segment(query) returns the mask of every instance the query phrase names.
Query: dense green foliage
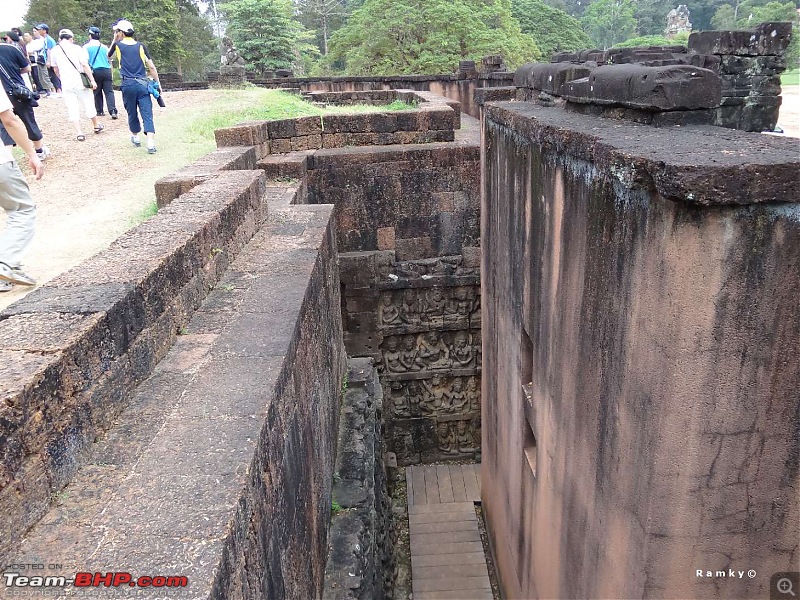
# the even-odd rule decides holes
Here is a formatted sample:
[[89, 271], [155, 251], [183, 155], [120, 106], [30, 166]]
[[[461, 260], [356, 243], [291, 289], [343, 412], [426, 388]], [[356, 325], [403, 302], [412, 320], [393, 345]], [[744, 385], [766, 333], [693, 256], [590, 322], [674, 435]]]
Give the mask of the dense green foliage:
[[129, 19], [136, 30], [136, 38], [147, 45], [158, 68], [163, 71], [177, 71], [189, 76], [201, 75], [209, 55], [216, 55], [217, 45], [212, 35], [209, 21], [201, 15], [196, 0], [31, 0], [25, 23], [26, 31], [42, 21], [49, 25], [51, 35], [56, 38], [60, 28], [71, 28], [75, 34], [77, 42], [82, 43], [88, 38], [86, 31], [89, 26], [98, 26], [102, 32], [101, 42], [110, 43], [112, 36], [112, 25], [121, 18]]
[[541, 54], [532, 38], [521, 32], [519, 23], [512, 17], [509, 0], [366, 0], [363, 5], [351, 15], [346, 25], [334, 34], [330, 43], [330, 61], [341, 63], [348, 74], [399, 74], [452, 72], [457, 68], [459, 60], [466, 59], [478, 60], [485, 55], [502, 54], [510, 67], [540, 58]]
[[258, 73], [270, 70], [285, 68], [302, 71], [302, 60], [304, 55], [313, 54], [316, 49], [310, 42], [312, 36], [294, 17], [292, 0], [231, 0], [219, 6], [228, 21], [227, 35], [232, 39], [237, 50], [245, 60], [248, 68]]
[[636, 31], [636, 21], [634, 17], [636, 6], [634, 0], [596, 0], [585, 10], [582, 20], [583, 27], [597, 48], [606, 49], [635, 35]]
[[562, 10], [549, 6], [541, 0], [511, 0], [512, 15], [519, 20], [522, 32], [530, 34], [546, 59], [555, 52], [584, 49], [588, 47], [593, 43], [582, 29], [579, 21]]
[[668, 38], [661, 35], [650, 35], [631, 38], [622, 42], [615, 44], [613, 48], [636, 47], [661, 46], [688, 46], [688, 41], [689, 33], [685, 32], [677, 35], [673, 38]]
[[733, 4], [726, 3], [718, 7], [711, 20], [713, 28], [726, 29], [748, 29], [761, 22], [793, 22], [793, 35], [787, 52], [790, 68], [796, 68], [800, 59], [800, 23], [798, 19], [797, 8], [794, 2], [786, 2], [755, 0], [733, 0]]

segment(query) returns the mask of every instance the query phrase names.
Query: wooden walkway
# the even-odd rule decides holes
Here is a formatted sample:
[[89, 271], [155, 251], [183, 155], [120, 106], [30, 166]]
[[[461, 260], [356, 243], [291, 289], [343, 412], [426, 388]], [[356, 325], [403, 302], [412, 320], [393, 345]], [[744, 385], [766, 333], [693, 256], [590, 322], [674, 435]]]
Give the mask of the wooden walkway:
[[493, 599], [474, 503], [480, 501], [479, 465], [409, 466], [406, 471], [409, 512], [413, 600], [449, 599], [464, 600], [482, 599], [489, 600]]

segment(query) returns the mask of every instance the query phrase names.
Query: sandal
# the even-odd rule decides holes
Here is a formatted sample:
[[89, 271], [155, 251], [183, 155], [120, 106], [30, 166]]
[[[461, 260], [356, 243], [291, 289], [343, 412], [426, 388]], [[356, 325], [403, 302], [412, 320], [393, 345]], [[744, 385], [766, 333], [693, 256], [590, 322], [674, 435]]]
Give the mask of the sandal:
[[85, 141], [85, 135], [81, 134], [77, 135], [77, 140], [83, 142], [81, 141]]
[[104, 130], [104, 126], [101, 124], [96, 127], [94, 127], [94, 133], [97, 134]]

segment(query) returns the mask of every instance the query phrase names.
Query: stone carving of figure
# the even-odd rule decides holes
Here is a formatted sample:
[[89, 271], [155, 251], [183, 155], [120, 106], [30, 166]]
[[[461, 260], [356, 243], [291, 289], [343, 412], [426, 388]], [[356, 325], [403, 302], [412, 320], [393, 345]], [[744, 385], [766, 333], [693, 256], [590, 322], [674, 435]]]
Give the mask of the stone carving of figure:
[[406, 389], [400, 381], [393, 381], [390, 385], [393, 410], [394, 415], [399, 416], [410, 416], [408, 402], [408, 394]]
[[441, 452], [448, 454], [458, 454], [458, 449], [454, 433], [451, 431], [450, 423], [446, 422], [439, 422], [437, 425], [437, 435], [439, 443], [439, 448]]
[[475, 443], [475, 438], [468, 426], [468, 420], [458, 420], [456, 427], [456, 442], [459, 453], [460, 452], [466, 453], [473, 452], [477, 449]]
[[420, 335], [417, 347], [417, 363], [423, 369], [427, 368], [432, 369], [446, 368], [450, 366], [449, 350], [444, 342], [440, 337], [439, 332], [435, 330], [432, 330], [426, 334]]
[[461, 378], [454, 378], [449, 394], [449, 407], [453, 412], [460, 413], [462, 412], [464, 407], [467, 405], [468, 399], [466, 394], [463, 390], [463, 383]]
[[469, 406], [468, 411], [480, 413], [480, 390], [477, 382], [477, 378], [471, 377], [468, 381], [466, 394]]
[[446, 301], [443, 295], [443, 292], [441, 288], [432, 288], [428, 293], [426, 312], [429, 316], [442, 315], [446, 305]]
[[223, 44], [222, 63], [224, 65], [237, 65], [242, 66], [246, 65], [245, 61], [234, 47], [232, 40], [228, 37], [223, 37], [222, 44]]
[[448, 396], [441, 379], [438, 375], [434, 375], [429, 383], [426, 379], [421, 382], [424, 388], [424, 402], [422, 406], [423, 412], [427, 414], [447, 410], [450, 406]]
[[403, 365], [407, 371], [416, 371], [420, 370], [420, 366], [416, 362], [417, 355], [416, 338], [410, 334], [403, 337], [403, 348], [400, 359]]
[[405, 372], [407, 370], [401, 360], [401, 355], [398, 349], [398, 337], [388, 337], [386, 343], [386, 348], [383, 353], [384, 363], [386, 372], [397, 373]]
[[450, 357], [454, 368], [468, 368], [472, 366], [474, 360], [475, 352], [473, 347], [469, 342], [469, 334], [464, 331], [460, 331], [455, 334], [453, 341], [453, 345]]
[[425, 406], [421, 403], [422, 399], [422, 395], [419, 389], [419, 386], [413, 382], [407, 382], [406, 387], [406, 392], [408, 400], [410, 416], [419, 416], [421, 412], [420, 406]]
[[381, 298], [381, 305], [379, 311], [380, 322], [383, 327], [399, 324], [401, 323], [401, 318], [399, 309], [393, 302], [392, 296], [389, 294], [384, 294]]
[[405, 290], [403, 297], [403, 303], [401, 307], [401, 318], [404, 323], [414, 325], [420, 324], [419, 303], [415, 290], [409, 288]]

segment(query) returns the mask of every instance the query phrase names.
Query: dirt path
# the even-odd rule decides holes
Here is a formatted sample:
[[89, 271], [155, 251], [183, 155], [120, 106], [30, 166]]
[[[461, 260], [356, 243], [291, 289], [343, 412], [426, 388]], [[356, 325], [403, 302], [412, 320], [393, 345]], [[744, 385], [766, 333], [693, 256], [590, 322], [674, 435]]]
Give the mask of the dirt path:
[[[117, 94], [121, 118], [115, 121], [106, 116], [100, 118], [106, 129], [99, 135], [92, 134], [90, 121], [84, 120], [87, 140], [81, 143], [76, 140], [71, 127], [66, 121], [65, 108], [61, 99], [42, 99], [36, 115], [53, 156], [47, 160], [45, 177], [39, 181], [29, 181], [34, 198], [38, 204], [36, 237], [24, 264], [26, 271], [44, 283], [107, 247], [111, 242], [141, 219], [142, 213], [154, 199], [153, 182], [194, 159], [176, 140], [161, 135], [158, 141], [159, 153], [150, 157], [143, 148], [135, 149], [128, 141], [127, 123], [121, 105], [121, 96]], [[165, 97], [167, 108], [156, 112], [156, 130], [171, 119], [184, 118], [199, 106], [218, 100], [225, 91], [200, 91], [167, 93]], [[800, 85], [784, 88], [783, 101], [779, 123], [787, 134], [800, 138]], [[12, 291], [0, 294], [0, 309], [5, 307], [28, 293], [32, 289], [14, 285]]]

